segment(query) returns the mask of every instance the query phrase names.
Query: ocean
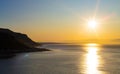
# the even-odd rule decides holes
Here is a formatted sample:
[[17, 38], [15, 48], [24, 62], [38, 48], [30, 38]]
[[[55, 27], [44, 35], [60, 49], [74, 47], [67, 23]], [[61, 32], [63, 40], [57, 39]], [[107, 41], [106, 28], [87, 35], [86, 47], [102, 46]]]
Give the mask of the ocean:
[[47, 48], [51, 50], [51, 51], [42, 52], [38, 52], [26, 53], [19, 54], [13, 58], [5, 59], [0, 59], [0, 74], [120, 74], [120, 48], [118, 47], [103, 47], [97, 44], [88, 44], [84, 45], [66, 44], [46, 44], [41, 47], [46, 48]]

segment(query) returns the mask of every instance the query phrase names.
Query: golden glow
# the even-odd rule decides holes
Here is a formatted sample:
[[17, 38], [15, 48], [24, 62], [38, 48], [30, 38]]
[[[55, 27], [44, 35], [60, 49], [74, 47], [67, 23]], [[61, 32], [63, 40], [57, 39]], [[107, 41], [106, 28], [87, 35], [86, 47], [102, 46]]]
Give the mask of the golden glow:
[[92, 43], [88, 44], [87, 43], [87, 47], [94, 47], [98, 46], [98, 44]]
[[97, 68], [99, 64], [99, 60], [98, 57], [99, 57], [97, 53], [98, 49], [99, 50], [96, 45], [98, 44], [95, 44], [91, 43], [93, 44], [88, 44], [87, 49], [88, 52], [86, 56], [86, 66], [87, 70], [86, 68], [87, 72], [86, 70], [87, 74], [99, 74], [99, 72]]
[[88, 23], [89, 28], [95, 29], [97, 25], [98, 24], [96, 20], [89, 20]]

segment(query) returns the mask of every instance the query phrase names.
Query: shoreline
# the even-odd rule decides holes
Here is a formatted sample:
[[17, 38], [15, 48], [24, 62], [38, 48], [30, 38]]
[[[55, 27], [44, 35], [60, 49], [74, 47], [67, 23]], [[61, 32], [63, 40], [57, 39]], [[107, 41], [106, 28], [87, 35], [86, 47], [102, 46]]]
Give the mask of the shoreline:
[[16, 54], [25, 53], [36, 52], [40, 52], [51, 51], [51, 50], [44, 48], [30, 48], [32, 49], [28, 49], [18, 50], [6, 51], [4, 51], [0, 52], [0, 59], [7, 59], [12, 58], [16, 56], [18, 55]]

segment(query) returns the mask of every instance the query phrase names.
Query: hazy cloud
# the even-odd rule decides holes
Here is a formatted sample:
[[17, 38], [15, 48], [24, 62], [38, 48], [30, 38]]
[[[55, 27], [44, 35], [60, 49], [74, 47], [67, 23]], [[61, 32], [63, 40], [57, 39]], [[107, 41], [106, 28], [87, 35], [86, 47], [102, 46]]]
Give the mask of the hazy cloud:
[[116, 42], [120, 42], [120, 39], [114, 39], [110, 41]]

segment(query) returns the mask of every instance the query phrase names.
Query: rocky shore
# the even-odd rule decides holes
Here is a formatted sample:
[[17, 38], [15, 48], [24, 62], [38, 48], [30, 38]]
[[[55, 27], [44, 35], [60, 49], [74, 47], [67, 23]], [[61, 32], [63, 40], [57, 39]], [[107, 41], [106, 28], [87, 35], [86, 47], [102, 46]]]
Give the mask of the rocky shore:
[[50, 51], [48, 49], [44, 48], [36, 48], [36, 46], [40, 46], [41, 44], [38, 43], [33, 41], [34, 40], [32, 40], [25, 34], [14, 32], [8, 29], [6, 29], [0, 28], [0, 58], [5, 58], [15, 56], [15, 54], [19, 53], [30, 52], [45, 51]]

